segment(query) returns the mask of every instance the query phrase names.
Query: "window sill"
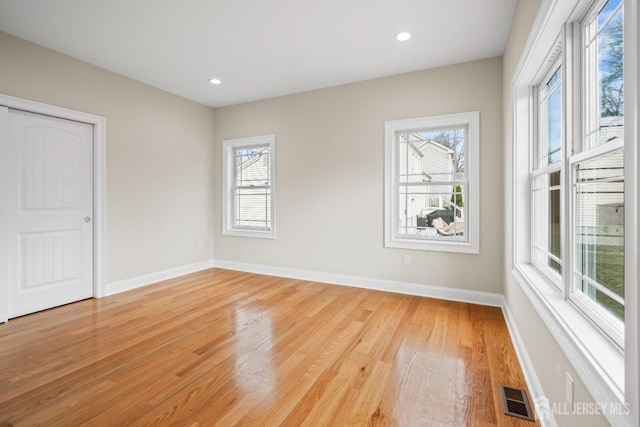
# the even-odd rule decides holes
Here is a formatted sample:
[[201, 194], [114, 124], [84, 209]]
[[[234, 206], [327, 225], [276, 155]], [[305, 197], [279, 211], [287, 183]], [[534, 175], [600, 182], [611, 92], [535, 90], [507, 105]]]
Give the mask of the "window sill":
[[385, 247], [390, 248], [435, 251], [461, 253], [478, 254], [479, 250], [477, 246], [467, 241], [447, 241], [443, 239], [439, 241], [435, 240], [429, 240], [407, 239], [395, 238], [397, 239], [388, 239], [385, 243]]
[[275, 239], [275, 235], [274, 231], [260, 231], [256, 230], [234, 229], [224, 229], [222, 234], [226, 236], [247, 237], [253, 238], [270, 239]]
[[[563, 297], [535, 268], [526, 264], [517, 264], [513, 271], [516, 280], [575, 369], [596, 402], [607, 403], [625, 404], [624, 393], [625, 376], [624, 371], [625, 364], [623, 350], [605, 337], [598, 328], [588, 321], [580, 311]], [[606, 413], [608, 420], [615, 425], [630, 425], [628, 415]]]

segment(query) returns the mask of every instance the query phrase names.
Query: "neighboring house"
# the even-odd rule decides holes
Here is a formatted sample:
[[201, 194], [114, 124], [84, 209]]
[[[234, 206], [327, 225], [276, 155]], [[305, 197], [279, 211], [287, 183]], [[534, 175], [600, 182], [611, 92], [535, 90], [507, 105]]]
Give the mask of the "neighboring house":
[[[428, 140], [416, 144], [416, 146], [423, 155], [422, 160], [422, 169], [430, 177], [429, 181], [436, 182], [445, 182], [455, 179], [454, 151], [434, 141]], [[449, 207], [447, 202], [450, 198], [453, 189], [451, 185], [443, 185], [439, 186], [429, 186], [427, 192], [437, 195], [433, 197], [426, 196], [424, 202], [423, 209], [436, 208], [440, 209]]]
[[[624, 233], [624, 185], [622, 179], [624, 175], [624, 158], [623, 151], [618, 151], [602, 156], [580, 165], [578, 175], [582, 190], [578, 194], [577, 202], [580, 207], [580, 215], [576, 218], [577, 222], [579, 241], [577, 243], [622, 246]], [[618, 116], [600, 118], [601, 131], [600, 135], [601, 143], [624, 137], [623, 117]], [[600, 182], [592, 182], [596, 180]]]

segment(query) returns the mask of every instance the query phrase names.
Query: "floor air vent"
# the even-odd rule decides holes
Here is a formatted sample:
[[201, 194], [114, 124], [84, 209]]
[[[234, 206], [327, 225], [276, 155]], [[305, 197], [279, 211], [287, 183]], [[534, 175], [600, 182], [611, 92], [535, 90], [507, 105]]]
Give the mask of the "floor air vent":
[[534, 420], [533, 415], [528, 400], [526, 391], [522, 389], [500, 385], [500, 391], [504, 414], [532, 421]]

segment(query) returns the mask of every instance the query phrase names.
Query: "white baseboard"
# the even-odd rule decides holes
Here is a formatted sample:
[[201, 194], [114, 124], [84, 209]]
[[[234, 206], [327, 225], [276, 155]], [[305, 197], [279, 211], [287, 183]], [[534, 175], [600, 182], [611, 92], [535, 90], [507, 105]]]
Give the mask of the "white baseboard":
[[236, 262], [216, 259], [213, 264], [218, 268], [262, 274], [311, 281], [383, 291], [453, 301], [464, 302], [488, 306], [503, 307], [503, 298], [500, 294], [419, 284], [415, 283], [395, 281], [329, 273], [269, 266], [265, 265]]
[[513, 317], [503, 297], [502, 307], [503, 315], [513, 343], [530, 395], [531, 404], [535, 409], [538, 417], [538, 421], [542, 427], [557, 427], [557, 423], [554, 416], [549, 409], [549, 402], [545, 395], [544, 391], [529, 357]]
[[214, 267], [214, 260], [206, 260], [201, 262], [157, 272], [109, 283], [107, 283], [105, 296], [111, 295], [126, 291], [135, 289], [165, 280], [174, 278]]

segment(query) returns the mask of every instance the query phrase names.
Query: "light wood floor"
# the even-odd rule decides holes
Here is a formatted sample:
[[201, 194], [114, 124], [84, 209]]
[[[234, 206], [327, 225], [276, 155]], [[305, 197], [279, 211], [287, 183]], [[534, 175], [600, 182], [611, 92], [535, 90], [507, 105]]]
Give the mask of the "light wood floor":
[[497, 384], [526, 386], [500, 310], [496, 308], [214, 269], [98, 300], [88, 300], [19, 318], [0, 326], [0, 425], [91, 426], [159, 425], [362, 426], [534, 426], [530, 422], [502, 415]]

